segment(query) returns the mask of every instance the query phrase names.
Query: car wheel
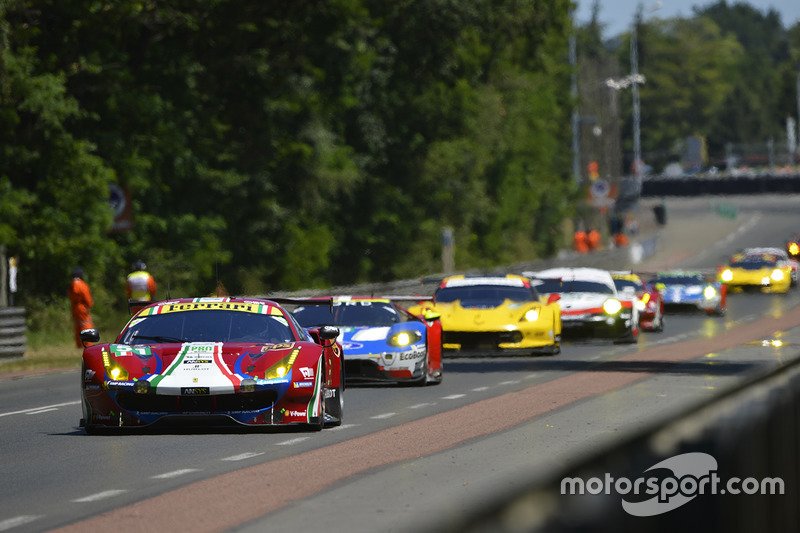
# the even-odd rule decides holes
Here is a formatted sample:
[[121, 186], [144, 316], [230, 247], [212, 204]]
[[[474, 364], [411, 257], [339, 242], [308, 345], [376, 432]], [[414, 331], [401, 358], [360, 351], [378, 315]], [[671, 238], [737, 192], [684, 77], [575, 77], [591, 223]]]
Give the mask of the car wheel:
[[663, 332], [664, 330], [664, 315], [663, 313], [660, 309], [657, 313], [656, 321], [656, 325], [653, 331], [658, 332]]
[[324, 402], [325, 408], [324, 427], [336, 427], [342, 424], [344, 405], [344, 400], [342, 386], [341, 384], [344, 383], [343, 371], [340, 380], [340, 387], [326, 388], [324, 390], [325, 397]]

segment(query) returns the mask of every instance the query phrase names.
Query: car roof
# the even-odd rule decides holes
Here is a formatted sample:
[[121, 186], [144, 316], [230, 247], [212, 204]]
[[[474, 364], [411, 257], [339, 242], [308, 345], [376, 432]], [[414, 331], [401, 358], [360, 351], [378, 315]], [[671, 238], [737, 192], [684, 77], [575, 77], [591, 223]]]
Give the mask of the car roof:
[[595, 268], [585, 267], [559, 267], [532, 273], [532, 277], [547, 279], [559, 279], [569, 281], [574, 280], [599, 282], [612, 285], [613, 287], [613, 280], [609, 271]]
[[445, 278], [440, 284], [440, 288], [461, 287], [467, 286], [488, 285], [522, 287], [529, 287], [530, 283], [528, 279], [522, 276], [509, 274], [504, 276], [470, 276], [458, 275]]

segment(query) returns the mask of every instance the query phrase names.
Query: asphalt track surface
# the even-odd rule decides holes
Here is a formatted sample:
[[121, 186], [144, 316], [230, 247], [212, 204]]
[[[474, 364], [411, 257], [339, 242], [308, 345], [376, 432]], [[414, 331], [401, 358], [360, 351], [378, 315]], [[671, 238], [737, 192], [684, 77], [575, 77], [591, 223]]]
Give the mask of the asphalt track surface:
[[[731, 294], [726, 317], [708, 317], [699, 314], [669, 315], [664, 333], [644, 333], [636, 346], [619, 346], [601, 342], [570, 343], [555, 357], [446, 359], [444, 383], [426, 388], [353, 386], [345, 392], [345, 425], [319, 433], [188, 429], [89, 437], [79, 427], [79, 372], [0, 378], [0, 531], [297, 531], [356, 532], [433, 530], [492, 498], [570, 463], [583, 454], [613, 444], [632, 432], [710, 397], [755, 374], [795, 360], [800, 354], [800, 289], [787, 295]], [[783, 245], [783, 240], [798, 232], [797, 196], [667, 200], [669, 223], [658, 235], [659, 251], [636, 268], [712, 267], [743, 246]], [[716, 214], [716, 202], [736, 203], [739, 215], [733, 220]], [[782, 339], [780, 348], [768, 341]]]

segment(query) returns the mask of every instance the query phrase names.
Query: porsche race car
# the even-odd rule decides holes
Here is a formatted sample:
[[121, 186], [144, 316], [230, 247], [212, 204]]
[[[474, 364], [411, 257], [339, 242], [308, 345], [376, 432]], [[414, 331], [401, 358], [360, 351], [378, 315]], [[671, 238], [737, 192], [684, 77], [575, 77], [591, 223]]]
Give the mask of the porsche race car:
[[654, 273], [649, 281], [663, 296], [665, 308], [668, 312], [684, 309], [699, 310], [710, 315], [724, 316], [727, 309], [727, 289], [726, 285], [714, 279], [713, 273], [710, 275], [701, 271], [675, 270]]
[[645, 282], [638, 274], [631, 271], [611, 271], [612, 278], [618, 291], [623, 294], [627, 293], [634, 294], [637, 299], [635, 304], [639, 312], [639, 328], [646, 331], [662, 332], [664, 328], [664, 298], [652, 283]]
[[727, 286], [729, 290], [757, 289], [762, 292], [779, 293], [788, 293], [793, 283], [792, 277], [796, 274], [796, 268], [788, 261], [782, 260], [780, 256], [762, 248], [745, 249], [731, 257], [727, 265], [720, 267], [719, 272], [719, 280]]
[[310, 305], [300, 305], [291, 312], [303, 327], [320, 327], [326, 325], [336, 325], [340, 331], [339, 341], [345, 354], [345, 374], [348, 383], [361, 382], [392, 382], [422, 385], [442, 382], [442, 369], [441, 323], [435, 315], [421, 316], [410, 314], [399, 302], [416, 302], [420, 297], [399, 296], [392, 297], [334, 296], [332, 306]]
[[[81, 424], [89, 433], [106, 428], [139, 427], [172, 422], [254, 426], [301, 425], [313, 430], [342, 423], [344, 384], [341, 346], [335, 341], [340, 331], [331, 326], [305, 330], [276, 300], [225, 298], [174, 299], [150, 304], [134, 314], [113, 342], [90, 345], [83, 350], [81, 393], [83, 413]], [[90, 329], [80, 333], [85, 344], [99, 342], [98, 330]]]
[[564, 337], [582, 337], [610, 339], [618, 343], [637, 343], [639, 336], [639, 311], [636, 305], [638, 299], [635, 294], [622, 293], [618, 291], [609, 272], [600, 268], [554, 268], [536, 272], [524, 272], [523, 275], [530, 277], [538, 292], [543, 295], [557, 294], [559, 298]]
[[442, 328], [443, 354], [460, 356], [554, 354], [561, 353], [561, 319], [560, 310], [555, 298], [544, 303], [527, 278], [515, 275], [495, 276], [476, 276], [454, 275], [443, 279], [434, 293], [432, 301], [424, 301], [408, 308], [411, 313], [421, 315], [432, 312], [439, 315]]

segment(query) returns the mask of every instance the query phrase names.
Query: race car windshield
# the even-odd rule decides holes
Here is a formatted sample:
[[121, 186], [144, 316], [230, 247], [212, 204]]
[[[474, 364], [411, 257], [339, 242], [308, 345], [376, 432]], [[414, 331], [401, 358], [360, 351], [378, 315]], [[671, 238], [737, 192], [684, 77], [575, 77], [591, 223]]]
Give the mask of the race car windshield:
[[614, 294], [614, 289], [608, 285], [598, 282], [579, 280], [549, 280], [540, 280], [536, 287], [539, 292], [544, 294], [561, 293], [585, 293]]
[[381, 327], [391, 326], [402, 321], [402, 317], [391, 304], [384, 302], [362, 301], [351, 301], [347, 302], [335, 302], [332, 314], [329, 306], [302, 306], [294, 310], [293, 314], [297, 321], [304, 327], [315, 327], [324, 325]]
[[688, 285], [705, 284], [705, 279], [701, 276], [659, 276], [654, 279], [652, 283], [659, 283], [667, 285]]
[[471, 285], [473, 286], [443, 287], [437, 290], [435, 298], [436, 303], [446, 303], [458, 301], [465, 307], [496, 307], [501, 305], [507, 300], [515, 302], [526, 302], [539, 300], [533, 288], [523, 287], [492, 285]]
[[293, 331], [284, 317], [225, 310], [192, 310], [194, 311], [176, 312], [148, 316], [132, 323], [119, 339], [118, 343], [132, 345], [185, 342], [242, 342], [269, 343], [288, 342], [297, 340]]
[[620, 291], [626, 288], [632, 288], [636, 291], [640, 291], [643, 290], [643, 286], [639, 283], [633, 280], [621, 279], [614, 279], [614, 283], [618, 291]]
[[748, 270], [755, 270], [763, 268], [767, 268], [775, 266], [777, 262], [775, 256], [746, 256], [740, 259], [736, 259], [731, 262], [731, 267], [742, 268]]

